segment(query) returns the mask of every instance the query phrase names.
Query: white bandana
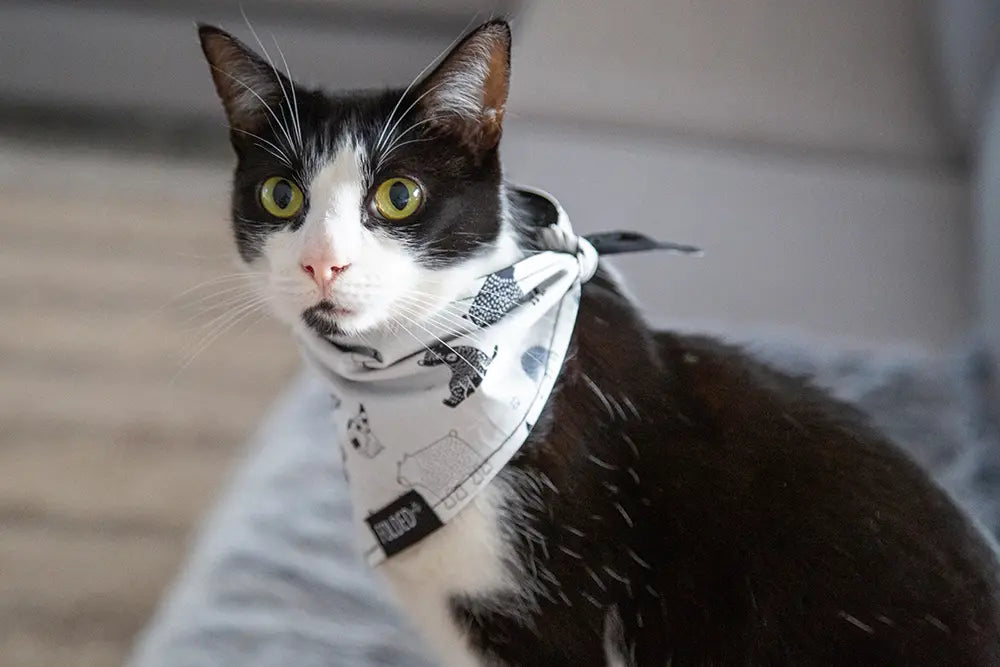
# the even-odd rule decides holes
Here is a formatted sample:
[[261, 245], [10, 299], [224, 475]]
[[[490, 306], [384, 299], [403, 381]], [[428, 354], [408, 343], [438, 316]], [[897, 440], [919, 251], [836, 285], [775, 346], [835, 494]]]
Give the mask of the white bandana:
[[423, 538], [457, 515], [521, 448], [547, 401], [562, 366], [576, 319], [582, 286], [596, 271], [599, 255], [589, 240], [576, 236], [564, 211], [549, 194], [530, 190], [549, 201], [558, 213], [556, 223], [540, 230], [545, 250], [472, 282], [454, 304], [466, 326], [428, 332], [410, 328], [417, 337], [388, 334], [368, 338], [370, 346], [358, 346], [313, 335], [301, 339], [304, 356], [328, 380], [337, 403], [334, 418], [351, 491], [354, 516], [365, 558], [373, 566]]

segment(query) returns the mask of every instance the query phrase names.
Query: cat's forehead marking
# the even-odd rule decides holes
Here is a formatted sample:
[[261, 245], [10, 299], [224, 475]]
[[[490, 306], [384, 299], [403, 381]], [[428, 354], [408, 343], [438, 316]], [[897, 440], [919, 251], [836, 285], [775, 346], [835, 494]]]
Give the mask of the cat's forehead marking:
[[367, 148], [360, 138], [349, 138], [339, 144], [319, 167], [308, 187], [311, 197], [311, 206], [322, 215], [339, 215], [358, 205], [367, 187], [365, 172], [367, 163]]
[[366, 161], [365, 148], [361, 141], [346, 136], [328, 155], [307, 185], [309, 207], [300, 235], [304, 255], [312, 257], [316, 261], [329, 262], [336, 266], [345, 266], [357, 263], [364, 253], [365, 235], [362, 224], [364, 199], [368, 188], [364, 174]]

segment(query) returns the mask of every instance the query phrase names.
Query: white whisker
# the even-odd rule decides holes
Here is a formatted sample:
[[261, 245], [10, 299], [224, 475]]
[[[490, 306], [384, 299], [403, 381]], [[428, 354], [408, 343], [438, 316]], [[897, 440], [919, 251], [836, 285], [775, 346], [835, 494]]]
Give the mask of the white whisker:
[[[265, 143], [267, 147], [258, 145], [263, 149], [267, 151], [290, 167], [292, 166], [291, 161], [281, 148], [272, 142], [256, 134], [240, 128], [235, 128], [230, 125], [227, 126], [232, 130], [244, 134]], [[270, 150], [266, 148], [270, 146]]]
[[252, 302], [227, 313], [228, 318], [207, 334], [201, 338], [194, 351], [188, 356], [186, 361], [180, 366], [171, 379], [171, 384], [176, 381], [182, 372], [206, 349], [217, 339], [234, 325], [259, 309], [264, 307], [267, 303], [262, 302]]
[[[428, 308], [440, 307], [441, 309], [423, 315], [426, 319], [446, 329], [445, 335], [452, 336], [460, 336], [467, 339], [476, 344], [481, 344], [485, 342], [482, 335], [478, 333], [478, 328], [471, 320], [464, 318], [465, 311], [456, 309], [448, 303], [440, 306], [440, 301], [430, 300], [430, 303], [420, 303], [418, 299], [423, 298], [419, 292], [409, 290], [400, 297], [410, 301], [412, 305]], [[526, 350], [524, 355], [544, 366], [547, 361]], [[448, 328], [449, 320], [452, 327]]]
[[426, 96], [433, 92], [443, 84], [438, 84], [425, 91], [415, 99], [405, 111], [399, 117], [395, 122], [389, 132], [389, 137], [395, 131], [399, 124], [413, 108], [417, 104]]
[[381, 151], [376, 169], [378, 169], [395, 149], [408, 144], [422, 142], [432, 140], [429, 138], [422, 138], [400, 143], [400, 140], [409, 132], [425, 124], [448, 117], [444, 115], [439, 115], [429, 118], [423, 119], [412, 124], [404, 131], [396, 135], [385, 149]]
[[375, 151], [379, 150], [385, 138], [386, 131], [403, 100], [413, 87], [430, 69], [438, 64], [458, 43], [463, 37], [476, 18], [472, 18], [466, 25], [458, 36], [417, 74], [406, 87], [387, 118], [379, 137], [374, 147]]
[[[238, 84], [242, 86], [252, 95], [257, 98], [277, 124], [279, 129], [282, 129], [288, 141], [288, 148], [294, 152], [294, 145], [289, 134], [270, 106], [254, 89], [244, 82], [218, 67], [214, 65], [210, 65], [212, 69], [219, 72]], [[268, 123], [273, 130], [274, 128], [269, 119]]]
[[262, 295], [258, 294], [245, 294], [237, 297], [226, 303], [211, 307], [196, 313], [182, 321], [186, 324], [194, 321], [212, 311], [223, 307], [223, 312], [214, 316], [207, 322], [193, 327], [191, 329], [205, 331], [210, 329], [234, 311], [246, 305], [264, 301]]
[[481, 378], [483, 377], [482, 373], [471, 362], [458, 352], [442, 339], [433, 332], [422, 325], [419, 321], [412, 319], [405, 314], [401, 313], [399, 314], [412, 324], [423, 330], [434, 338], [444, 347], [463, 361], [475, 374]]
[[[291, 114], [291, 102], [282, 80], [282, 78], [274, 64], [271, 57], [248, 18], [241, 4], [240, 7], [241, 14], [247, 26], [261, 50], [271, 68], [285, 101], [285, 104]], [[279, 104], [279, 108], [282, 113], [282, 118], [285, 122], [282, 128], [289, 142], [291, 148], [294, 150], [295, 146], [290, 133], [287, 127], [288, 120], [285, 116], [284, 107]]]
[[300, 150], [303, 150], [303, 142], [299, 112], [297, 101], [296, 89], [293, 77], [282, 50], [274, 35], [272, 33], [272, 39], [282, 61], [288, 80], [289, 78], [292, 96], [293, 112], [293, 123], [297, 136]]

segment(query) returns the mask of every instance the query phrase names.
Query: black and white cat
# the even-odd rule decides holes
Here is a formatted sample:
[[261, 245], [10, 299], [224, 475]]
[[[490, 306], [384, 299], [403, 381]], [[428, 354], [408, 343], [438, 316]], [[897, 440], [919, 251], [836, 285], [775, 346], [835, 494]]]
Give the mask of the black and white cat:
[[[456, 519], [378, 566], [402, 606], [446, 665], [1000, 665], [1000, 586], [997, 561], [990, 544], [922, 472], [851, 409], [832, 400], [801, 380], [784, 376], [717, 341], [650, 330], [605, 269], [583, 287], [576, 328], [554, 392], [520, 452]], [[426, 76], [407, 89], [328, 94], [298, 86], [231, 36], [213, 27], [200, 27], [201, 43], [229, 120], [237, 164], [232, 198], [233, 228], [241, 259], [266, 277], [261, 287], [280, 318], [301, 335], [336, 336], [365, 346], [366, 335], [398, 321], [430, 321], [472, 280], [511, 265], [534, 248], [525, 230], [540, 213], [532, 200], [505, 187], [498, 151], [508, 86], [510, 32], [504, 21], [490, 21], [469, 34]]]

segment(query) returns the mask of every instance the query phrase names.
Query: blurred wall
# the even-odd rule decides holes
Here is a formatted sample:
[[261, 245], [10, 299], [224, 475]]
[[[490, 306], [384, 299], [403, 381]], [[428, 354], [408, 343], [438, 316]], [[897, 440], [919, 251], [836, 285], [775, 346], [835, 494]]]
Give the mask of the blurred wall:
[[[416, 3], [399, 0], [243, 0], [266, 45], [274, 32], [295, 75], [309, 82], [348, 87], [405, 83], [470, 23], [497, 10], [512, 13], [515, 21], [514, 74], [504, 151], [509, 177], [545, 187], [561, 197], [580, 229], [634, 227], [665, 238], [702, 244], [708, 252], [703, 260], [641, 256], [617, 261], [653, 317], [735, 330], [761, 326], [799, 329], [824, 336], [940, 348], [965, 332], [973, 319], [973, 253], [969, 209], [969, 177], [964, 155], [943, 121], [946, 103], [934, 84], [934, 62], [923, 7], [911, 0], [657, 0], [506, 2], [444, 0]], [[192, 0], [169, 3], [93, 0], [87, 3], [9, 0], [0, 9], [0, 104], [36, 115], [52, 112], [110, 120], [131, 145], [177, 119], [208, 129], [199, 135], [181, 133], [169, 147], [224, 158], [221, 115], [191, 29], [193, 20], [216, 22], [250, 39], [236, 2]]]
[[670, 239], [702, 244], [708, 252], [703, 260], [642, 256], [619, 261], [645, 305], [659, 318], [732, 330], [775, 326], [805, 330], [818, 335], [880, 343], [941, 347], [964, 333], [973, 318], [972, 259], [968, 169], [946, 126], [925, 15], [912, 0], [773, 0], [623, 1], [612, 3], [564, 0], [533, 4], [523, 17], [516, 50], [506, 155], [510, 176], [540, 183], [560, 194], [580, 228], [631, 226]]
[[348, 88], [405, 84], [479, 16], [516, 11], [518, 0], [287, 0], [63, 0], [5, 0], [0, 5], [0, 61], [6, 65], [0, 73], [0, 104], [22, 104], [33, 108], [59, 106], [87, 113], [123, 110], [130, 114], [170, 115], [221, 122], [218, 107], [194, 28], [196, 22], [212, 23], [230, 31], [257, 48], [241, 10], [254, 25], [262, 41], [278, 64], [282, 65], [274, 40], [278, 41], [295, 77], [306, 82]]

